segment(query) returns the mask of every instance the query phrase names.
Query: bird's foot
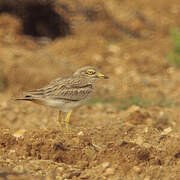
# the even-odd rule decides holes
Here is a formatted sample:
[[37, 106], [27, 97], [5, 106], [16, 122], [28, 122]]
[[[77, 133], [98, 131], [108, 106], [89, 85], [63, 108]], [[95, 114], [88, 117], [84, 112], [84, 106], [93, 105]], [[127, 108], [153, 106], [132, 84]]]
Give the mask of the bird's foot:
[[64, 133], [69, 133], [67, 134], [72, 133], [79, 134], [80, 133], [81, 134], [84, 130], [82, 127], [76, 126], [68, 123], [68, 124], [64, 121], [60, 123], [59, 124], [59, 130]]

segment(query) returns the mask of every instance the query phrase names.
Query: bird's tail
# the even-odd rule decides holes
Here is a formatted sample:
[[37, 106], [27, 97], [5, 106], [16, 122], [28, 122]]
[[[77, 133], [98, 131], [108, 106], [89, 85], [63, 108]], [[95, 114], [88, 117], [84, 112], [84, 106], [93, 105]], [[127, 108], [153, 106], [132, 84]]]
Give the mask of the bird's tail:
[[32, 101], [34, 99], [25, 97], [23, 98], [15, 98], [15, 100], [23, 100], [28, 101]]
[[20, 101], [18, 100], [22, 101], [20, 100], [25, 101], [30, 101], [35, 103], [44, 105], [45, 103], [42, 99], [35, 96], [29, 95], [25, 95], [24, 97], [20, 98], [18, 98], [14, 99]]
[[15, 98], [15, 100], [20, 100], [31, 101], [35, 99], [37, 99], [30, 94], [27, 94], [25, 91], [23, 94], [23, 97], [19, 98]]
[[17, 98], [14, 100], [19, 100], [17, 101], [21, 100], [24, 101], [22, 100], [26, 101], [29, 101], [40, 104], [44, 104], [44, 101], [43, 101], [41, 96], [42, 92], [41, 91], [43, 90], [39, 89], [35, 91], [23, 92], [23, 97], [21, 98]]
[[20, 100], [31, 101], [38, 98], [35, 93], [34, 91], [31, 91], [27, 92], [23, 92], [23, 97], [17, 98], [14, 100]]

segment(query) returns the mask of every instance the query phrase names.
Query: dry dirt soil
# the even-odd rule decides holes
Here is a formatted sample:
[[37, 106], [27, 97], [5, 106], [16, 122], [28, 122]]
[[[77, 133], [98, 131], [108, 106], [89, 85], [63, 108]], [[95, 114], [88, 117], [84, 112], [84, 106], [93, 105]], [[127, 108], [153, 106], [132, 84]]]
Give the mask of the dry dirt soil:
[[[180, 5], [179, 0], [132, 0], [81, 0], [77, 1], [73, 0], [66, 1], [62, 0], [51, 1], [43, 0], [9, 0], [0, 2], [0, 180], [50, 180], [85, 179], [101, 180], [105, 179], [112, 180], [151, 180], [155, 179], [168, 180], [180, 180], [180, 70], [169, 62], [168, 56], [172, 52], [174, 45], [169, 32], [173, 28], [180, 26]], [[101, 71], [109, 76], [110, 80], [102, 80], [98, 82], [95, 96], [87, 105], [75, 110], [71, 118], [72, 131], [61, 131], [57, 122], [57, 111], [29, 102], [16, 102], [13, 98], [21, 96], [23, 91], [30, 90], [44, 86], [50, 81], [58, 77], [71, 75], [73, 71], [85, 65], [92, 65], [98, 67]]]

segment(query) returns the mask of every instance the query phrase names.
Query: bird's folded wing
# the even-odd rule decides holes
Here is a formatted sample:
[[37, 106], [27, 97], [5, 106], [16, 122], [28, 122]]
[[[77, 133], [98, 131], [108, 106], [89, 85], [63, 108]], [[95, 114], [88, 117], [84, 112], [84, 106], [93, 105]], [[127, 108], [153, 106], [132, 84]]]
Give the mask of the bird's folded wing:
[[82, 79], [76, 78], [67, 78], [61, 79], [63, 78], [59, 78], [51, 82], [46, 86], [44, 88], [38, 89], [34, 91], [25, 92], [25, 97], [38, 98], [44, 98], [68, 100], [77, 101], [85, 98], [91, 94], [93, 90], [92, 84]]

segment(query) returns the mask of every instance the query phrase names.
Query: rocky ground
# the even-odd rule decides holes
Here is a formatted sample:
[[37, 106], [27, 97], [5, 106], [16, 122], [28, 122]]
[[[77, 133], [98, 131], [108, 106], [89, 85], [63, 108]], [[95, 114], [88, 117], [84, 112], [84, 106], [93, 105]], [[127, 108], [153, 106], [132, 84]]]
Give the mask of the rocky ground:
[[[9, 0], [8, 2], [0, 1], [0, 132], [0, 180], [43, 179], [47, 180], [84, 179], [92, 179], [97, 180], [101, 179], [116, 180], [125, 179], [129, 180], [180, 179], [180, 120], [179, 116], [180, 108], [180, 69], [170, 63], [168, 57], [174, 47], [170, 33], [171, 29], [180, 26], [180, 11], [179, 0], [164, 0], [154, 1], [126, 0], [122, 1], [112, 0], [63, 1], [57, 0], [50, 3], [45, 0], [21, 0], [13, 1]], [[97, 66], [103, 73], [108, 75], [111, 79], [98, 81], [96, 94], [88, 104], [74, 111], [71, 118], [72, 131], [66, 132], [60, 130], [57, 121], [57, 111], [29, 102], [17, 102], [13, 99], [22, 95], [22, 91], [39, 88], [58, 77], [71, 75], [74, 70], [85, 65]]]

